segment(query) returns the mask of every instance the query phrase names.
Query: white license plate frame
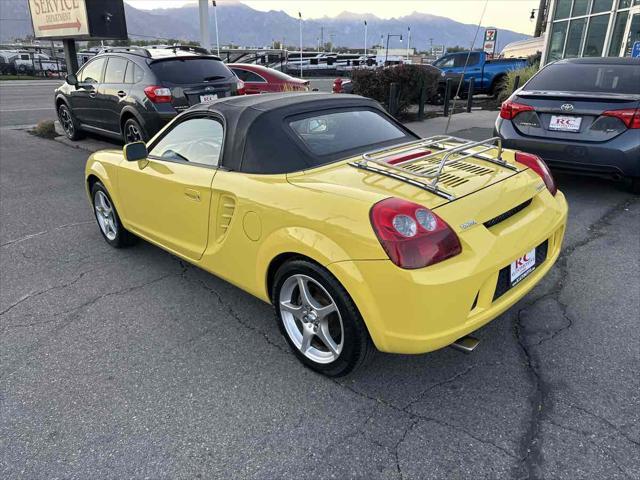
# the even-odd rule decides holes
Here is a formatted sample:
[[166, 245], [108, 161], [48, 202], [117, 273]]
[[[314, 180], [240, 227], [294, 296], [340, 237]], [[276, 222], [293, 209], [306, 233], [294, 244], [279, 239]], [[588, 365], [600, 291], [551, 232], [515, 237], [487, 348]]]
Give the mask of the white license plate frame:
[[575, 133], [580, 131], [582, 117], [573, 116], [557, 115], [552, 115], [550, 120], [549, 127], [550, 130]]
[[216, 94], [203, 94], [205, 95], [200, 95], [200, 103], [206, 104], [211, 103], [218, 99], [218, 95]]
[[520, 257], [513, 261], [510, 266], [510, 283], [511, 287], [515, 286], [531, 274], [536, 269], [536, 248], [533, 248]]

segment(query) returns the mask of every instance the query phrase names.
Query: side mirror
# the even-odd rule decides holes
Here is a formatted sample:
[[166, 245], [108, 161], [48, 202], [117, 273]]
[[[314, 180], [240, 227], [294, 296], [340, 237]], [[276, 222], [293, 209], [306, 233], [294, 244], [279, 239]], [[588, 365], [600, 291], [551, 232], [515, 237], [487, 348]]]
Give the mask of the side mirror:
[[146, 144], [143, 142], [140, 141], [131, 143], [125, 145], [123, 150], [124, 154], [126, 160], [132, 162], [146, 159], [148, 155]]
[[74, 74], [68, 74], [65, 78], [65, 80], [69, 85], [76, 86], [78, 85], [78, 80], [76, 75]]

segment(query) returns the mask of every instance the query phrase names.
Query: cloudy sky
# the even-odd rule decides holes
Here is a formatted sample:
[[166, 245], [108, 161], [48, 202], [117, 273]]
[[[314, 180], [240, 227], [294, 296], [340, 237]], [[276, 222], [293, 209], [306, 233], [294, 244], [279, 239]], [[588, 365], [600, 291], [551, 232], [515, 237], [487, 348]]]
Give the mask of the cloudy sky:
[[[304, 18], [319, 18], [325, 16], [334, 16], [344, 11], [359, 13], [371, 13], [383, 18], [390, 18], [406, 15], [415, 11], [448, 17], [464, 23], [477, 23], [482, 12], [485, 0], [323, 0], [243, 0], [244, 3], [258, 10], [283, 10], [292, 16], [297, 16], [300, 10]], [[534, 24], [529, 18], [532, 9], [538, 6], [539, 0], [489, 0], [482, 25], [509, 29], [528, 34], [533, 34]], [[175, 7], [190, 3], [198, 3], [194, 0], [125, 0], [136, 8], [146, 9]], [[219, 5], [238, 0], [217, 0]]]

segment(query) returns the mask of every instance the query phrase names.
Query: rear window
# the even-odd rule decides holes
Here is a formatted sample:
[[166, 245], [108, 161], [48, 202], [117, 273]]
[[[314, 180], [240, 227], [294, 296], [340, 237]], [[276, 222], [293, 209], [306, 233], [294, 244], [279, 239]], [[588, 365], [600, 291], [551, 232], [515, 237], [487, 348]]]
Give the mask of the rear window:
[[304, 117], [293, 121], [288, 124], [295, 134], [314, 155], [324, 156], [353, 151], [365, 147], [366, 149], [395, 140], [412, 139], [408, 134], [379, 113], [369, 110], [351, 110]]
[[527, 83], [524, 89], [529, 91], [534, 90], [564, 91], [577, 92], [631, 94], [640, 94], [640, 65], [612, 65], [590, 64], [554, 64], [543, 69]]
[[209, 58], [178, 58], [174, 59], [157, 61], [150, 64], [150, 68], [162, 82], [173, 84], [188, 84], [227, 79], [233, 75], [229, 69], [220, 61]]

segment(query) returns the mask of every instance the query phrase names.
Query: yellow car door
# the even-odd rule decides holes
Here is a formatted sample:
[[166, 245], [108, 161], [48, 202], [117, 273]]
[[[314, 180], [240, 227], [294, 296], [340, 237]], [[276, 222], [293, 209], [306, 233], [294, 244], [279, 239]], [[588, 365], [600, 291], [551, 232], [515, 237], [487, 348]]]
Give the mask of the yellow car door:
[[211, 202], [211, 184], [216, 172], [223, 138], [223, 127], [219, 121], [202, 112], [185, 118], [174, 124], [148, 146], [149, 154], [146, 160], [123, 163], [118, 175], [118, 189], [120, 194], [124, 219], [130, 229], [141, 236], [170, 250], [194, 260], [200, 259], [207, 245]]

